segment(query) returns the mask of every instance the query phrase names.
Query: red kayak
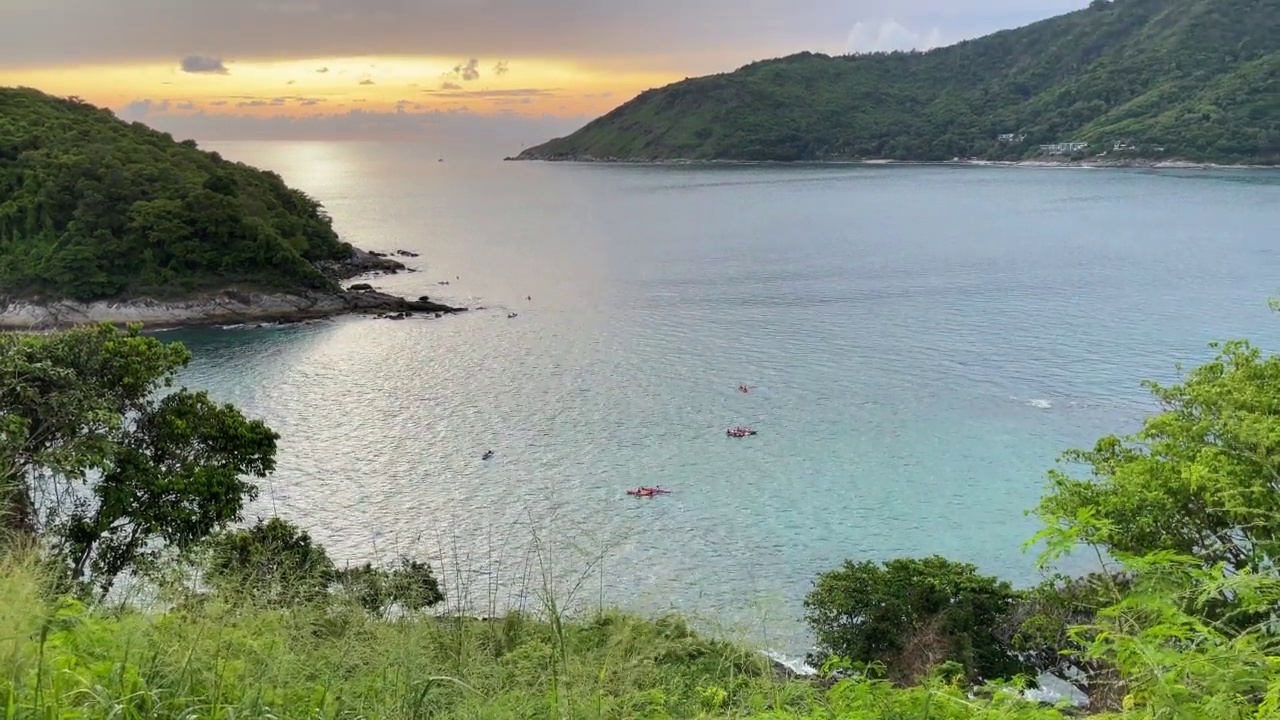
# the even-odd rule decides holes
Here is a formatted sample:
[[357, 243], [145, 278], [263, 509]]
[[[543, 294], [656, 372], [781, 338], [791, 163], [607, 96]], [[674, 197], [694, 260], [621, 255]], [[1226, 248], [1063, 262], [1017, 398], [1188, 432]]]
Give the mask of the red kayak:
[[670, 494], [672, 491], [659, 487], [639, 487], [641, 488], [627, 490], [627, 494], [630, 495], [640, 497], [652, 497], [661, 494]]

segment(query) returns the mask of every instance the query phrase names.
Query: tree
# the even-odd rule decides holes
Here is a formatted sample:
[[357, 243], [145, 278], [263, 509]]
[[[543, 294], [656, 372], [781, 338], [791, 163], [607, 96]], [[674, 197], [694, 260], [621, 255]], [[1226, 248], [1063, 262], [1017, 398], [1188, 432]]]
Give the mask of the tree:
[[3, 494], [4, 526], [22, 533], [41, 535], [55, 556], [63, 561], [73, 581], [90, 582], [105, 594], [120, 573], [155, 558], [164, 546], [185, 551], [240, 517], [245, 502], [256, 497], [257, 487], [245, 477], [264, 477], [274, 469], [277, 435], [261, 421], [247, 419], [233, 405], [215, 403], [206, 393], [182, 389], [161, 394], [173, 386], [174, 374], [191, 360], [186, 348], [142, 335], [137, 326], [124, 331], [105, 325], [49, 334], [0, 334], [0, 490]]
[[1064, 454], [1064, 461], [1088, 467], [1088, 475], [1080, 478], [1058, 469], [1050, 472], [1050, 487], [1036, 511], [1047, 526], [1039, 537], [1048, 541], [1051, 557], [1081, 543], [1115, 554], [1137, 556], [1166, 551], [1197, 558], [1207, 567], [1221, 563], [1230, 571], [1274, 572], [1280, 559], [1280, 356], [1266, 356], [1244, 340], [1217, 345], [1216, 359], [1187, 373], [1184, 382], [1167, 387], [1147, 382], [1162, 411], [1146, 420], [1141, 431], [1129, 437], [1104, 436], [1090, 451], [1076, 450]]
[[334, 565], [323, 547], [313, 541], [308, 533], [277, 517], [264, 521], [260, 519], [251, 527], [218, 533], [207, 542], [208, 557], [204, 567], [204, 580], [215, 589], [243, 592], [247, 597], [271, 607], [282, 607], [297, 603], [311, 602], [327, 594], [335, 575]]
[[833, 655], [860, 663], [882, 663], [891, 679], [904, 685], [921, 679], [934, 668], [949, 661], [964, 665], [970, 680], [1010, 678], [1025, 668], [1002, 644], [993, 631], [1017, 596], [1009, 583], [978, 574], [975, 566], [935, 556], [921, 559], [901, 558], [882, 563], [846, 561], [842, 568], [821, 574], [805, 600], [806, 618], [817, 639], [816, 662]]
[[219, 533], [206, 542], [207, 556], [204, 566], [204, 580], [216, 591], [233, 593], [239, 599], [274, 607], [330, 601], [335, 591], [370, 613], [383, 616], [396, 603], [406, 610], [419, 610], [438, 604], [444, 597], [429, 565], [402, 557], [391, 569], [375, 567], [370, 563], [338, 570], [324, 549], [313, 541], [308, 533], [280, 518], [274, 517], [264, 522], [260, 518], [254, 526]]
[[369, 563], [343, 569], [335, 575], [341, 590], [367, 611], [375, 615], [384, 616], [393, 604], [398, 604], [405, 610], [414, 611], [433, 606], [443, 601], [444, 597], [429, 565], [402, 557], [391, 569], [378, 568]]

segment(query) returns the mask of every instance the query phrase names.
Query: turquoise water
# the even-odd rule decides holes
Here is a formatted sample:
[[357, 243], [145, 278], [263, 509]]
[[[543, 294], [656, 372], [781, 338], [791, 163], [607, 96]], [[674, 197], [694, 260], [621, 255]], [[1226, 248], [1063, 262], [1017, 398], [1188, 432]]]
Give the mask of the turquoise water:
[[[169, 333], [191, 345], [198, 357], [184, 380], [265, 419], [282, 434], [279, 469], [253, 512], [278, 512], [304, 525], [341, 560], [359, 561], [409, 552], [439, 564], [453, 594], [479, 607], [515, 603], [554, 576], [557, 596], [650, 612], [674, 609], [719, 626], [738, 624], [777, 648], [804, 649], [801, 601], [815, 574], [844, 560], [941, 553], [1020, 583], [1035, 581], [1034, 558], [1020, 549], [1037, 525], [1027, 516], [1059, 451], [1135, 427], [1150, 406], [1139, 380], [1176, 378], [1174, 363], [1202, 360], [1209, 340], [1245, 335], [1274, 348], [1280, 323], [1265, 307], [1277, 284], [1280, 177], [1274, 174], [928, 167], [629, 167], [436, 162], [410, 145], [246, 143], [208, 145], [229, 157], [270, 168], [326, 203], [342, 236], [363, 248], [418, 251], [420, 272], [375, 281], [393, 291], [488, 307], [457, 318], [390, 322], [356, 317], [295, 327]], [[623, 490], [641, 484], [665, 484], [674, 493], [654, 500], [629, 499]], [[724, 429], [741, 423], [760, 430], [754, 439], [727, 440]]]

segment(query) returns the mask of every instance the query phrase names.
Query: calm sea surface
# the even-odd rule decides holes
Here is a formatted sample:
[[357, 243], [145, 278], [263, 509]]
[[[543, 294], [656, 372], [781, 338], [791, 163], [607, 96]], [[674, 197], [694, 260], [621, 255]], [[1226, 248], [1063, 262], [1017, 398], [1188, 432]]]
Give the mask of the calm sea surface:
[[[804, 650], [801, 601], [815, 574], [844, 560], [941, 553], [1020, 583], [1035, 581], [1034, 556], [1020, 547], [1037, 529], [1031, 509], [1058, 452], [1135, 426], [1151, 407], [1140, 380], [1176, 378], [1175, 363], [1204, 360], [1210, 340], [1248, 336], [1270, 350], [1280, 346], [1280, 322], [1265, 305], [1280, 281], [1280, 175], [1264, 173], [913, 167], [627, 167], [445, 162], [411, 144], [307, 143], [210, 143], [208, 149], [272, 170], [325, 203], [343, 237], [362, 248], [416, 251], [418, 272], [374, 281], [389, 290], [489, 308], [452, 319], [391, 322], [358, 317], [294, 327], [168, 333], [197, 353], [184, 381], [265, 419], [282, 434], [279, 468], [253, 513], [278, 512], [308, 528], [342, 562], [411, 554], [438, 563], [455, 601], [503, 606], [553, 581], [557, 596], [650, 613], [672, 609], [792, 652]], [[674, 493], [654, 500], [629, 499], [623, 491], [640, 484], [668, 486]], [[723, 430], [741, 423], [760, 430], [754, 439], [727, 440]]]

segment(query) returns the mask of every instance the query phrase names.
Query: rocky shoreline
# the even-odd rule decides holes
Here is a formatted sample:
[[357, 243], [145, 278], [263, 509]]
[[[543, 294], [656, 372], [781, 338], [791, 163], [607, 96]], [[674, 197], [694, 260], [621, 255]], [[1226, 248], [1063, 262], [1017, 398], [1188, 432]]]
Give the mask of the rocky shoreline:
[[[228, 289], [173, 301], [138, 298], [89, 302], [0, 297], [0, 331], [43, 331], [104, 322], [116, 325], [139, 323], [150, 329], [215, 326], [236, 324], [300, 322], [351, 314], [374, 315], [391, 319], [402, 319], [418, 315], [439, 317], [468, 310], [433, 301], [425, 295], [414, 300], [377, 291], [367, 284], [356, 284], [344, 290], [329, 292], [277, 293]], [[390, 274], [413, 270], [386, 254], [354, 249], [349, 260], [317, 263], [317, 267], [334, 282], [376, 274]], [[414, 257], [415, 253], [397, 251], [399, 256]]]

